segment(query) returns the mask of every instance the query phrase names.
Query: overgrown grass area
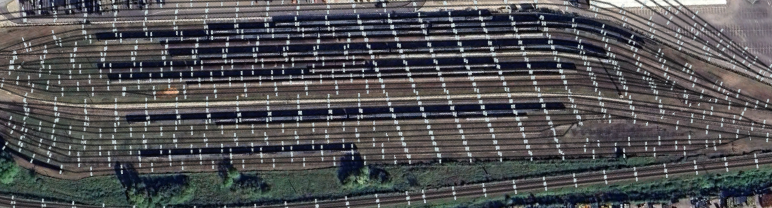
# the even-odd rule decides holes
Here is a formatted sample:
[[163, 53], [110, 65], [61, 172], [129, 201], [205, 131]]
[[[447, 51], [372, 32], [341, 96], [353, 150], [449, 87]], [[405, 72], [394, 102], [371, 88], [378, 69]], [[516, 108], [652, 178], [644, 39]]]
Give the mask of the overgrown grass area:
[[407, 166], [386, 166], [385, 168], [391, 175], [398, 176], [402, 176], [403, 181], [414, 181], [418, 184], [413, 185], [422, 188], [435, 188], [453, 185], [459, 185], [496, 180], [536, 177], [577, 173], [588, 171], [634, 167], [656, 164], [670, 161], [666, 158], [635, 157], [627, 159], [601, 159], [591, 160], [587, 159], [575, 160], [515, 161], [493, 162], [484, 162], [472, 164], [446, 163], [439, 165]]
[[[227, 205], [273, 203], [288, 201], [322, 199], [374, 193], [423, 189], [513, 178], [524, 178], [545, 175], [554, 175], [604, 169], [611, 169], [663, 163], [662, 159], [646, 158], [630, 158], [626, 159], [569, 160], [563, 161], [524, 161], [480, 162], [472, 164], [451, 162], [440, 164], [428, 164], [409, 166], [394, 165], [378, 166], [356, 166], [361, 170], [341, 181], [339, 168], [330, 168], [296, 171], [283, 171], [237, 172], [228, 171], [224, 174], [212, 173], [189, 173], [176, 175], [184, 177], [184, 183], [173, 187], [169, 193], [156, 191], [145, 192], [129, 191], [134, 194], [139, 193], [144, 194], [146, 199], [163, 204], [208, 205]], [[127, 206], [137, 202], [147, 203], [134, 195], [127, 196], [126, 188], [116, 176], [97, 176], [75, 181], [58, 179], [37, 175], [28, 171], [21, 171], [14, 178], [14, 182], [9, 184], [0, 184], [0, 192], [11, 193], [17, 196], [37, 199], [43, 198], [60, 201], [112, 206]], [[172, 174], [162, 174], [151, 176], [140, 176], [143, 178], [164, 177], [175, 176]]]

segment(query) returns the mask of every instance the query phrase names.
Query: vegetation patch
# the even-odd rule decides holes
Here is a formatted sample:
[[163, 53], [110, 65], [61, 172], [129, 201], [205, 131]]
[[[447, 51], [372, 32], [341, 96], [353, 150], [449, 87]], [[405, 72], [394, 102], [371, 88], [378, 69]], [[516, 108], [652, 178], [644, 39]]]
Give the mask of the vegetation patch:
[[33, 170], [25, 169], [17, 165], [8, 152], [2, 151], [0, 154], [3, 159], [0, 160], [5, 172], [3, 173], [12, 183], [0, 183], [0, 194], [8, 196], [13, 195], [18, 198], [43, 199], [47, 202], [55, 202], [70, 203], [74, 201], [77, 203], [85, 203], [95, 205], [116, 206], [128, 206], [130, 205], [126, 199], [125, 190], [115, 176], [103, 176], [91, 177], [78, 180], [69, 180], [54, 178], [36, 174]]
[[142, 180], [142, 183], [135, 184], [127, 189], [126, 193], [128, 201], [140, 208], [151, 207], [157, 207], [171, 205], [178, 205], [183, 204], [191, 199], [196, 189], [196, 188], [187, 184], [187, 177], [183, 176], [167, 176], [163, 177], [148, 177]]
[[178, 205], [183, 204], [191, 199], [196, 191], [196, 187], [188, 184], [188, 176], [184, 175], [171, 175], [149, 176], [140, 177], [130, 164], [123, 164], [124, 169], [119, 169], [120, 164], [116, 164], [116, 175], [123, 186], [126, 190], [126, 197], [129, 203], [139, 208], [152, 207], [158, 207], [170, 205]]
[[[188, 173], [180, 175], [134, 175], [126, 163], [123, 174], [117, 168], [115, 176], [96, 176], [78, 180], [65, 180], [36, 175], [29, 171], [20, 171], [11, 184], [0, 184], [0, 192], [28, 198], [44, 198], [48, 201], [74, 202], [95, 205], [118, 206], [129, 206], [139, 202], [151, 205], [176, 204], [207, 206], [218, 205], [244, 205], [278, 203], [319, 199], [319, 200], [376, 193], [411, 191], [451, 185], [473, 183], [514, 178], [525, 178], [540, 174], [547, 175], [578, 173], [590, 170], [608, 169], [659, 164], [665, 161], [650, 158], [606, 159], [589, 160], [583, 159], [560, 161], [517, 161], [464, 163], [458, 162], [444, 162], [440, 164], [400, 165], [366, 165], [355, 153], [337, 161], [338, 167], [295, 171], [280, 171], [240, 172], [231, 166], [222, 166], [219, 173]], [[156, 187], [149, 187], [147, 181], [158, 182], [174, 182], [166, 186]], [[121, 184], [136, 184], [132, 190], [128, 190], [127, 186]]]
[[347, 155], [341, 158], [341, 164], [338, 170], [338, 179], [340, 183], [349, 188], [359, 188], [371, 186], [387, 186], [390, 179], [389, 174], [386, 170], [371, 165], [365, 166], [363, 161], [359, 153]]
[[562, 188], [535, 194], [523, 194], [512, 197], [507, 197], [508, 204], [531, 204], [535, 203], [544, 204], [582, 203], [603, 202], [648, 201], [669, 201], [674, 202], [684, 197], [718, 196], [722, 197], [745, 196], [760, 193], [768, 193], [772, 183], [772, 169], [767, 168], [747, 171], [735, 171], [727, 173], [707, 174], [696, 176], [683, 176], [638, 183], [633, 183], [610, 185], [595, 185], [577, 188]]
[[7, 151], [4, 151], [0, 152], [0, 183], [7, 184], [8, 184], [14, 181], [15, 177], [17, 176], [21, 169], [15, 162], [11, 156], [11, 155], [6, 152]]
[[253, 198], [258, 197], [262, 194], [270, 190], [270, 186], [261, 178], [256, 174], [244, 174], [240, 172], [234, 167], [226, 157], [220, 165], [219, 174], [223, 181], [222, 186], [223, 189], [230, 189], [234, 193], [245, 196], [245, 198]]

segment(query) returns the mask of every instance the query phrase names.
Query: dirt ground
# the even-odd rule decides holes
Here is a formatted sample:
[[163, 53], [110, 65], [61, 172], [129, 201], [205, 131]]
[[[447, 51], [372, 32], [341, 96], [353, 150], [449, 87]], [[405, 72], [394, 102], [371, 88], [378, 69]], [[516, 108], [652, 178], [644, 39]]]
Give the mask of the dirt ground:
[[751, 6], [747, 1], [737, 0], [730, 0], [726, 6], [696, 6], [691, 10], [698, 11], [700, 16], [713, 25], [720, 29], [724, 29], [723, 34], [727, 35], [742, 46], [746, 47], [763, 61], [769, 64], [772, 60], [772, 39], [767, 37], [772, 30], [772, 1], [768, 0], [761, 0]]

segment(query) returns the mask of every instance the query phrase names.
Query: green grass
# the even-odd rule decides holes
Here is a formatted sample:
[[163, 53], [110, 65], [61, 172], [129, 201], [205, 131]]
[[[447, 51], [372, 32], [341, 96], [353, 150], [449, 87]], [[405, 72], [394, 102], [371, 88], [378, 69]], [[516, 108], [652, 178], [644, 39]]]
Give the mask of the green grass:
[[4, 195], [14, 195], [27, 198], [39, 199], [44, 197], [49, 201], [55, 200], [69, 203], [73, 201], [98, 205], [104, 204], [108, 206], [128, 206], [129, 204], [126, 200], [125, 191], [118, 180], [113, 176], [104, 176], [92, 177], [79, 180], [66, 180], [37, 175], [26, 170], [18, 174], [15, 178], [14, 182], [9, 184], [0, 184], [0, 192], [7, 193]]
[[654, 158], [631, 158], [627, 160], [605, 159], [591, 160], [541, 161], [532, 162], [528, 161], [483, 162], [471, 164], [456, 163], [410, 166], [378, 166], [388, 172], [391, 179], [385, 183], [341, 184], [337, 177], [337, 169], [331, 168], [297, 171], [249, 172], [259, 176], [271, 187], [270, 191], [260, 195], [238, 195], [216, 183], [211, 182], [223, 180], [214, 174], [189, 174], [191, 182], [195, 186], [208, 191], [198, 191], [190, 204], [203, 205], [257, 202], [286, 201], [301, 199], [323, 199], [378, 192], [416, 190], [466, 183], [474, 183], [495, 180], [530, 177], [545, 175], [555, 175], [592, 170], [609, 169], [657, 164], [663, 162]]
[[[410, 166], [375, 166], [388, 172], [390, 180], [384, 183], [366, 183], [351, 185], [344, 185], [337, 179], [337, 168], [330, 168], [296, 171], [242, 172], [241, 176], [256, 176], [268, 185], [269, 189], [265, 191], [243, 190], [223, 185], [223, 178], [216, 173], [193, 173], [185, 174], [188, 187], [195, 187], [195, 191], [189, 192], [192, 196], [183, 204], [194, 205], [204, 205], [243, 204], [322, 199], [374, 193], [375, 192], [417, 190], [450, 185], [481, 182], [495, 180], [562, 174], [600, 169], [609, 169], [662, 163], [652, 158], [631, 158], [627, 160], [606, 159], [588, 160], [547, 161], [519, 161], [464, 163], [450, 163]], [[43, 197], [52, 200], [100, 205], [103, 203], [108, 206], [126, 206], [131, 204], [127, 199], [125, 189], [115, 176], [97, 176], [74, 181], [58, 179], [31, 174], [27, 171], [23, 171], [15, 177], [14, 183], [0, 185], [0, 192], [11, 193], [36, 199]]]
[[[289, 199], [303, 197], [309, 197], [313, 194], [327, 193], [333, 191], [338, 191], [342, 188], [341, 184], [337, 182], [335, 169], [320, 169], [318, 170], [294, 171], [280, 171], [262, 172], [256, 175], [261, 178], [270, 186], [270, 190], [264, 193], [246, 192], [225, 187], [221, 184], [222, 178], [216, 174], [212, 173], [205, 173], [189, 174], [189, 184], [196, 187], [202, 191], [196, 191], [193, 199], [188, 204], [204, 205], [211, 204], [229, 204], [248, 203], [258, 201], [272, 201], [278, 199]], [[255, 174], [253, 173], [244, 173], [247, 174]]]

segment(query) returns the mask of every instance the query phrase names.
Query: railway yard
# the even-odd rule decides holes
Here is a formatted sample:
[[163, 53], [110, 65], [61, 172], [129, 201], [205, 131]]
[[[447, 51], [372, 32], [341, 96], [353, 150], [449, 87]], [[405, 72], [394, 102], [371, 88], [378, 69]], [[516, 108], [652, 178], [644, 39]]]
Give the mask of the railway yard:
[[[320, 196], [310, 192], [279, 196], [270, 193], [282, 185], [267, 183], [271, 188], [258, 197], [240, 198], [232, 203], [204, 203], [203, 190], [196, 190], [194, 201], [154, 202], [147, 206], [308, 207], [377, 207], [436, 206], [547, 193], [608, 184], [632, 184], [758, 169], [772, 169], [772, 151], [766, 119], [772, 118], [772, 65], [763, 34], [769, 8], [766, 2], [746, 18], [759, 17], [751, 35], [713, 25], [715, 7], [690, 7], [675, 1], [647, 1], [658, 5], [624, 9], [603, 1], [515, 1], [511, 0], [354, 2], [290, 1], [72, 1], [21, 1], [18, 12], [4, 11], [0, 42], [0, 145], [18, 166], [48, 180], [81, 181], [97, 178], [120, 180], [127, 192], [123, 203], [94, 202], [63, 193], [39, 195], [35, 190], [15, 191], [0, 184], [0, 206], [29, 207], [130, 207], [138, 202], [123, 178], [131, 174], [143, 177], [223, 173], [224, 166], [243, 174], [268, 175], [281, 171], [289, 179], [302, 172], [337, 170], [336, 181], [315, 181], [350, 187], [339, 194]], [[603, 168], [557, 169], [552, 173], [527, 174], [515, 168], [502, 176], [456, 183], [413, 185], [397, 188], [368, 182], [376, 179], [373, 174], [383, 169], [395, 185], [404, 176], [387, 170], [404, 168], [493, 165], [515, 162], [533, 164], [593, 161], [627, 161], [635, 158], [652, 162]], [[361, 183], [352, 189], [345, 168], [369, 168], [369, 179], [350, 179]], [[461, 173], [447, 172], [444, 180]], [[708, 10], [707, 17], [694, 10]]]

